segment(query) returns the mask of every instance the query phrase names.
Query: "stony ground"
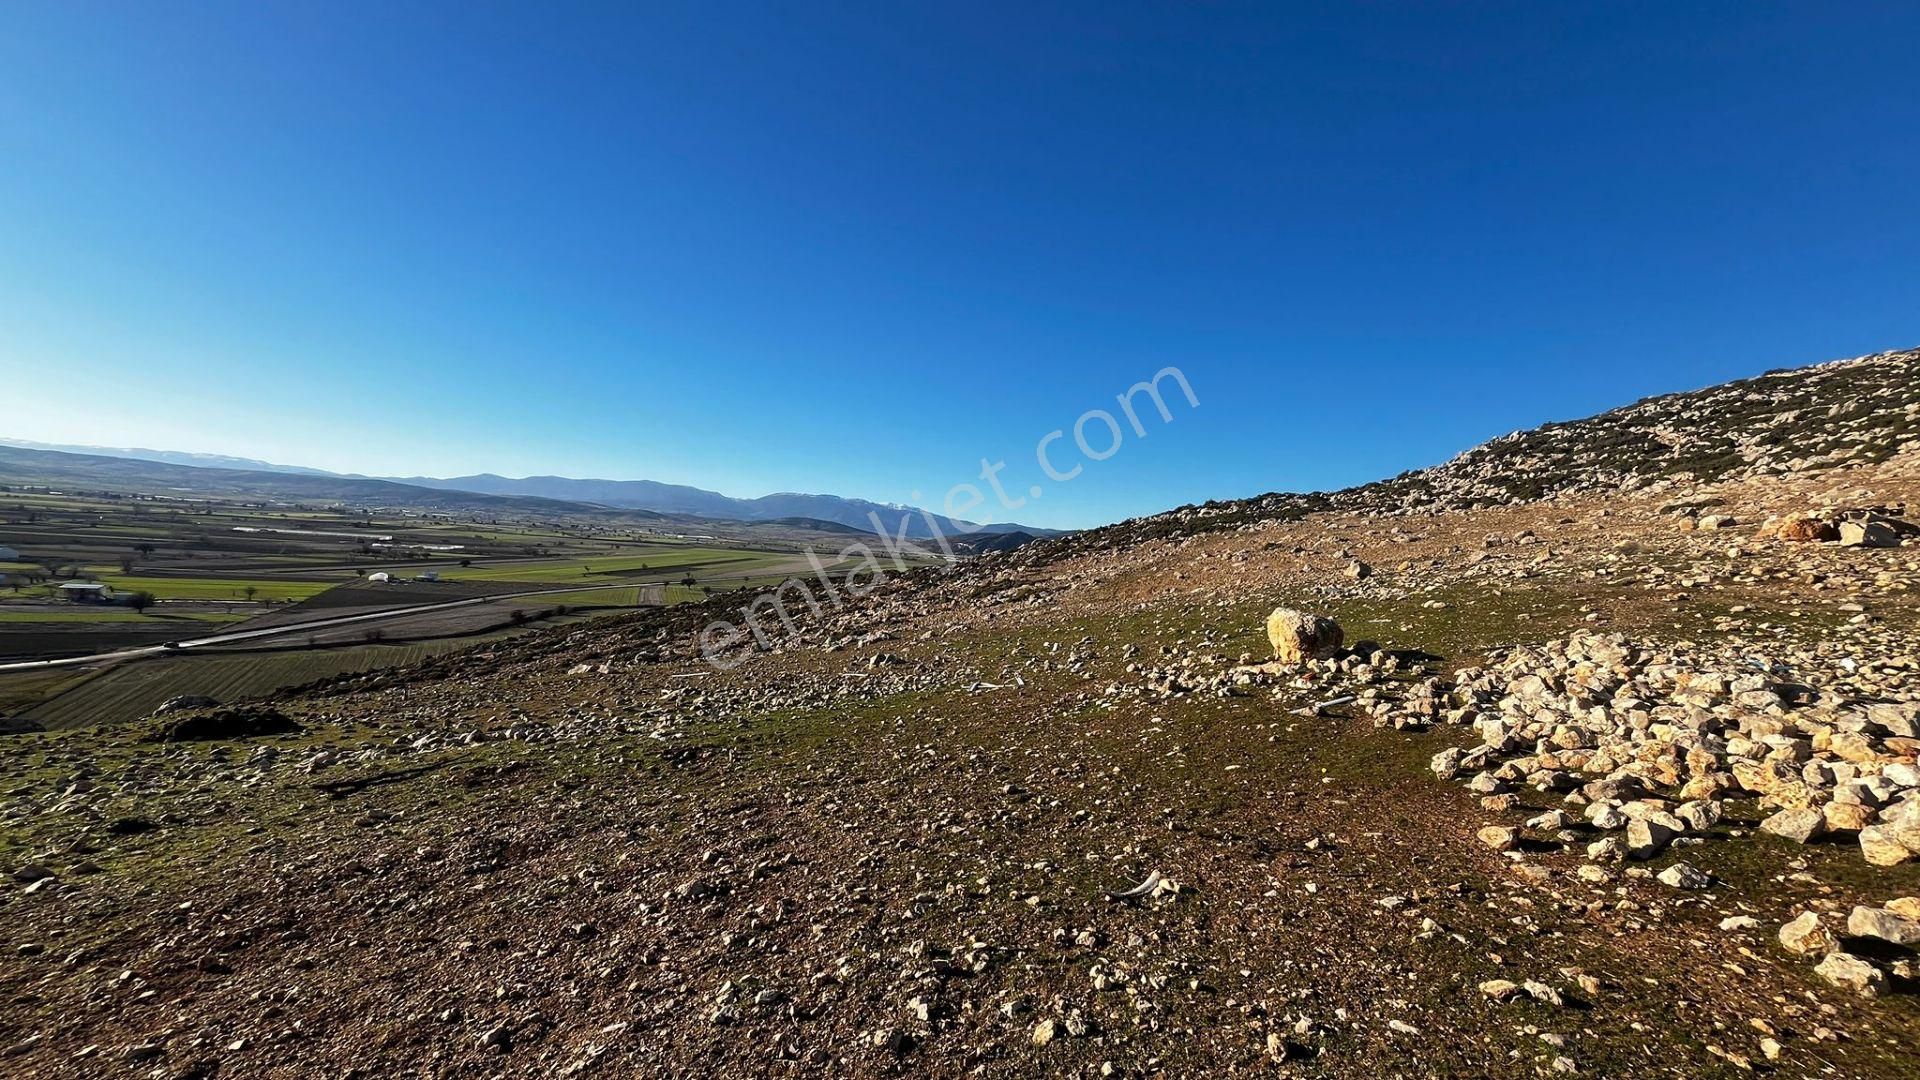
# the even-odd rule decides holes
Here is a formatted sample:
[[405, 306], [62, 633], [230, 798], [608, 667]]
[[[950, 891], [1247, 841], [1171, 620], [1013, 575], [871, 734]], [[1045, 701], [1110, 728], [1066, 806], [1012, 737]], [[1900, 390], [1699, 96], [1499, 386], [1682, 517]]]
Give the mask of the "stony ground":
[[[1920, 460], [1902, 453], [1850, 468], [1725, 484], [1406, 516], [1340, 511], [899, 580], [731, 672], [715, 673], [692, 653], [698, 612], [651, 615], [339, 684], [273, 705], [299, 732], [207, 741], [151, 742], [157, 726], [23, 736], [7, 743], [0, 786], [0, 1071], [19, 1076], [1216, 1076], [1911, 1076], [1920, 1070], [1920, 1016], [1908, 953], [1848, 935], [1848, 913], [1920, 893], [1920, 863], [1873, 866], [1857, 838], [1900, 792], [1879, 792], [1914, 750], [1884, 726], [1846, 722], [1866, 705], [1920, 702], [1920, 545], [1865, 549], [1759, 535], [1767, 517], [1816, 508], [1920, 507]], [[1266, 612], [1280, 604], [1333, 616], [1362, 650], [1332, 664], [1267, 669]], [[1565, 659], [1632, 654], [1633, 674], [1565, 662], [1532, 699], [1503, 685]], [[1683, 820], [1638, 860], [1622, 851], [1691, 801], [1713, 803], [1713, 821]], [[1808, 955], [1784, 947], [1779, 929], [1809, 911], [1836, 939]], [[1771, 769], [1776, 787], [1679, 791], [1690, 777]], [[1807, 843], [1757, 828], [1785, 807], [1817, 811]], [[1870, 996], [1820, 958], [1842, 948], [1879, 976]], [[1589, 786], [1625, 765], [1649, 776], [1645, 789]], [[1733, 747], [1706, 763], [1685, 754], [1703, 732]], [[1597, 701], [1620, 730], [1571, 731]], [[1436, 776], [1434, 757], [1457, 747], [1467, 764]]]

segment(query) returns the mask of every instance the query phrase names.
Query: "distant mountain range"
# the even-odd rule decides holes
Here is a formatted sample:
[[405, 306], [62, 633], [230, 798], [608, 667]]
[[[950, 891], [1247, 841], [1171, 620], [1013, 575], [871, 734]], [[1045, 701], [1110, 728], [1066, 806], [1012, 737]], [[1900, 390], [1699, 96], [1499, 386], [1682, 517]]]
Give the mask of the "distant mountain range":
[[596, 513], [639, 519], [667, 520], [664, 516], [635, 510], [615, 511], [603, 507], [538, 498], [491, 495], [419, 487], [380, 479], [179, 464], [129, 457], [0, 445], [0, 482], [46, 485], [75, 490], [104, 490], [190, 498], [234, 498], [316, 504], [346, 504], [359, 507], [533, 515]]
[[[746, 500], [695, 487], [644, 480], [579, 479], [555, 476], [512, 478], [486, 474], [449, 478], [417, 477], [367, 477], [243, 458], [160, 450], [49, 444], [0, 437], [0, 444], [39, 451], [141, 461], [231, 472], [265, 473], [351, 482], [384, 483], [415, 489], [471, 493], [513, 501], [548, 501], [751, 523], [788, 522], [802, 518], [871, 533], [878, 527], [914, 538], [931, 538], [936, 527], [948, 538], [968, 534], [1023, 534], [1029, 537], [1059, 535], [1059, 531], [1011, 523], [983, 524], [931, 514], [918, 508], [823, 494], [779, 493]], [[380, 491], [388, 499], [400, 492]], [[242, 489], [257, 494], [257, 486]]]
[[[874, 533], [876, 518], [884, 528], [898, 535], [904, 524], [907, 536], [925, 538], [934, 535], [925, 512], [917, 508], [831, 495], [778, 493], [750, 499], [735, 498], [704, 489], [644, 480], [578, 479], [554, 476], [537, 476], [516, 479], [487, 474], [451, 478], [409, 477], [393, 479], [414, 486], [509, 496], [548, 498], [614, 507], [746, 522], [801, 518], [830, 522]], [[1031, 535], [1055, 535], [1054, 531], [1012, 524], [981, 524], [932, 514], [943, 535], [1026, 532]]]
[[136, 448], [122, 448], [44, 443], [0, 436], [0, 445], [35, 450], [146, 461], [192, 467], [280, 473], [292, 475], [323, 476], [341, 476], [323, 470], [275, 464], [258, 460], [220, 455]]

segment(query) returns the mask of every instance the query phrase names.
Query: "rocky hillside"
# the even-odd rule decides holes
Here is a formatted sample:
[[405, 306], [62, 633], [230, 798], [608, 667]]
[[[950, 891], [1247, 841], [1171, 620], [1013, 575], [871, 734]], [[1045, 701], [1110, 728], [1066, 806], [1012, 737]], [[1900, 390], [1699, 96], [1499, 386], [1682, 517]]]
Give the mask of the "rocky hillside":
[[1332, 493], [1274, 493], [1250, 499], [1207, 503], [1115, 525], [1032, 549], [1028, 558], [1045, 559], [1056, 553], [1124, 544], [1153, 536], [1188, 534], [1336, 509], [1395, 514], [1422, 514], [1535, 501], [1561, 495], [1597, 492], [1659, 492], [1756, 477], [1789, 477], [1887, 460], [1902, 449], [1920, 448], [1920, 350], [1905, 349], [1776, 372], [1695, 391], [1655, 397], [1587, 419], [1551, 424], [1505, 436], [1473, 448], [1446, 463], [1390, 479]]

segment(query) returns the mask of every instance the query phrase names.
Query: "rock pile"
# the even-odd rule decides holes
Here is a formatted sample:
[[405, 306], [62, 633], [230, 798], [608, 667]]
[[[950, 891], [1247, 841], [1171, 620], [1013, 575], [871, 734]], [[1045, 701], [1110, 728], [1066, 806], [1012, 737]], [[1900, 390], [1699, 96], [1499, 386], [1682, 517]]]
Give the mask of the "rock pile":
[[[1731, 651], [1697, 651], [1630, 641], [1624, 635], [1582, 632], [1542, 645], [1510, 648], [1482, 667], [1462, 669], [1450, 677], [1432, 671], [1428, 657], [1363, 643], [1314, 658], [1224, 668], [1195, 657], [1171, 666], [1128, 665], [1145, 682], [1110, 687], [1109, 696], [1244, 695], [1268, 688], [1286, 697], [1308, 690], [1327, 698], [1303, 712], [1350, 704], [1382, 726], [1415, 731], [1443, 725], [1472, 728], [1479, 742], [1435, 753], [1430, 768], [1440, 779], [1462, 779], [1492, 810], [1506, 809], [1522, 787], [1560, 794], [1566, 807], [1528, 823], [1563, 844], [1582, 842], [1590, 859], [1652, 859], [1680, 837], [1703, 835], [1720, 823], [1726, 799], [1753, 799], [1767, 813], [1760, 830], [1800, 844], [1831, 836], [1853, 838], [1868, 862], [1886, 867], [1920, 857], [1920, 662], [1908, 657], [1835, 668], [1797, 651], [1790, 662]], [[1310, 656], [1297, 612], [1275, 612], [1276, 651], [1288, 656]], [[1482, 833], [1489, 846], [1508, 851], [1522, 839]]]
[[1885, 548], [1900, 547], [1906, 540], [1920, 536], [1920, 527], [1903, 518], [1905, 508], [1876, 507], [1865, 509], [1828, 509], [1815, 512], [1798, 512], [1770, 519], [1761, 525], [1756, 534], [1762, 538], [1774, 537], [1787, 542], [1834, 542], [1844, 547]]
[[1560, 794], [1591, 831], [1624, 834], [1624, 844], [1603, 839], [1588, 848], [1595, 857], [1651, 858], [1678, 836], [1703, 832], [1719, 821], [1721, 799], [1751, 797], [1773, 813], [1760, 828], [1801, 844], [1830, 833], [1856, 835], [1868, 861], [1888, 866], [1920, 855], [1920, 705], [1909, 680], [1903, 698], [1864, 701], [1851, 686], [1817, 688], [1788, 675], [1785, 666], [1753, 656], [1696, 656], [1634, 643], [1618, 635], [1578, 633], [1545, 646], [1517, 648], [1486, 668], [1462, 670], [1448, 686], [1437, 679], [1414, 687], [1408, 697], [1375, 710], [1472, 726], [1481, 742], [1435, 755], [1431, 768], [1442, 779], [1466, 775], [1470, 789], [1493, 798], [1523, 786]]

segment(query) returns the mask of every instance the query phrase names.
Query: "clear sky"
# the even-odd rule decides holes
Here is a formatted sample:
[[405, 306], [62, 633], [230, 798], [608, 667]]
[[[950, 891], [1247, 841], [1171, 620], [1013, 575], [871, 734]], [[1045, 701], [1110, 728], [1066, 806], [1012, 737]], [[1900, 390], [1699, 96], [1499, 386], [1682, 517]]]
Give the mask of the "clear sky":
[[[373, 474], [550, 473], [688, 482], [742, 496], [790, 489], [932, 503], [994, 459], [1011, 494], [1039, 481], [1044, 498], [975, 517], [1074, 527], [1215, 497], [1343, 486], [1431, 463], [1505, 431], [1774, 368], [1920, 343], [1920, 4], [1180, 4], [136, 3], [8, 2], [0, 52], [0, 435], [217, 452]], [[1197, 394], [1099, 462], [1071, 450], [1074, 420], [1170, 364]], [[1033, 447], [1056, 428], [1053, 462], [1071, 481], [1042, 478]]]

